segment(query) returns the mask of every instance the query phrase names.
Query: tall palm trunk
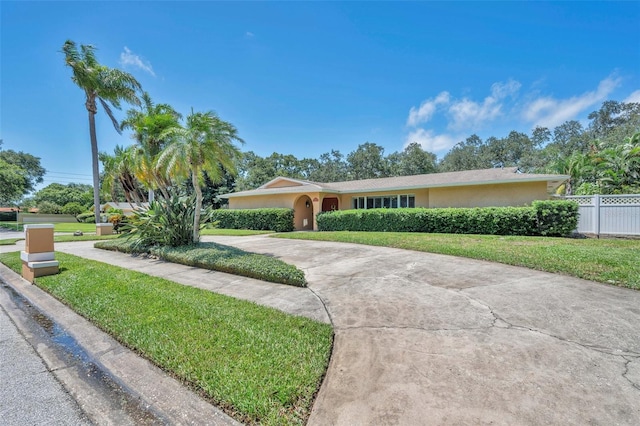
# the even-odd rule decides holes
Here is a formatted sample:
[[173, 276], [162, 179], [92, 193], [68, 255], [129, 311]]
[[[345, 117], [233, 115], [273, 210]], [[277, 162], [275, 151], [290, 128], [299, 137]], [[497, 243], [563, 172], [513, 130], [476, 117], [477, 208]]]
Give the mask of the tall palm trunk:
[[199, 242], [199, 233], [201, 212], [203, 199], [202, 191], [199, 184], [198, 177], [198, 172], [195, 168], [192, 172], [192, 183], [194, 187], [196, 194], [196, 203], [194, 215], [193, 240], [194, 245]]
[[94, 100], [93, 105], [87, 100], [87, 107], [89, 118], [89, 125], [91, 145], [93, 178], [93, 192], [94, 204], [95, 222], [96, 224], [100, 223], [100, 198], [98, 152], [97, 140], [95, 124], [95, 116], [96, 112]]

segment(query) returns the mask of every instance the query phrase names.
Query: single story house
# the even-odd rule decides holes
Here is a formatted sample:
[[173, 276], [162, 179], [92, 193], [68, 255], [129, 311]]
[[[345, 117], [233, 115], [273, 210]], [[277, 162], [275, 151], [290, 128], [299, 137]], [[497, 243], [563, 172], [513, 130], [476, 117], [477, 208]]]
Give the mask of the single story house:
[[326, 183], [320, 183], [283, 177], [278, 177], [256, 189], [220, 195], [229, 200], [229, 209], [246, 209], [275, 207], [294, 208], [295, 230], [317, 230], [316, 215], [320, 212], [335, 210], [412, 207], [438, 208], [457, 207], [521, 206], [529, 204], [533, 201], [549, 199], [556, 188], [569, 179], [568, 175], [520, 173], [515, 167], [416, 175]]

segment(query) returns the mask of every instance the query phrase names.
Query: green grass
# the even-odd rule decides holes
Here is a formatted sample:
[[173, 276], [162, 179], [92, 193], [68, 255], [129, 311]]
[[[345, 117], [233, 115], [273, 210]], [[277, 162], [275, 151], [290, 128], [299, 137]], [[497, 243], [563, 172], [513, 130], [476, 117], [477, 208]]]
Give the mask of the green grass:
[[14, 245], [17, 241], [25, 239], [23, 238], [12, 238], [10, 239], [1, 239], [0, 241], [0, 245]]
[[95, 223], [81, 223], [77, 222], [75, 223], [54, 223], [54, 232], [67, 232], [72, 233], [78, 230], [84, 232], [91, 232], [96, 233], [96, 227]]
[[[304, 424], [311, 410], [313, 399], [328, 365], [332, 342], [331, 326], [308, 319], [286, 314], [274, 309], [195, 288], [184, 286], [140, 273], [58, 252], [61, 274], [36, 278], [36, 285], [44, 289], [126, 345], [209, 397], [211, 401], [241, 422], [267, 424]], [[0, 260], [17, 272], [20, 268], [19, 252], [0, 254]]]
[[0, 227], [14, 231], [22, 231], [22, 224], [18, 224], [17, 222], [0, 222]]
[[[67, 232], [72, 233], [78, 230], [85, 232], [91, 232], [96, 233], [96, 228], [95, 223], [81, 223], [78, 222], [74, 223], [54, 223], [54, 232]], [[0, 222], [0, 226], [9, 229], [16, 231], [23, 231], [23, 223], [11, 222]]]
[[118, 238], [119, 235], [106, 235], [98, 236], [94, 234], [87, 234], [80, 236], [75, 236], [71, 235], [60, 235], [54, 236], [54, 242], [68, 242], [83, 241], [87, 241], [108, 240]]
[[201, 235], [231, 236], [250, 236], [254, 235], [271, 234], [275, 231], [256, 230], [236, 229], [207, 228], [201, 230]]
[[640, 240], [606, 239], [583, 239], [535, 237], [440, 234], [365, 232], [326, 232], [279, 234], [275, 237], [285, 238], [345, 242], [398, 248], [486, 260], [572, 276], [634, 289], [640, 289]]
[[135, 242], [121, 237], [120, 239], [95, 243], [95, 248], [131, 253], [150, 253], [166, 261], [239, 275], [277, 283], [285, 284], [302, 287], [306, 287], [306, 280], [303, 272], [296, 267], [273, 257], [244, 251], [236, 248], [214, 243], [203, 242], [195, 245], [176, 247], [138, 247]]
[[[88, 234], [83, 236], [63, 235], [54, 236], [54, 242], [66, 242], [85, 241], [106, 240], [116, 238], [119, 236], [117, 235], [108, 235], [98, 236], [94, 234]], [[14, 245], [18, 241], [25, 239], [23, 238], [14, 238], [10, 239], [4, 239], [0, 240], [0, 245]]]

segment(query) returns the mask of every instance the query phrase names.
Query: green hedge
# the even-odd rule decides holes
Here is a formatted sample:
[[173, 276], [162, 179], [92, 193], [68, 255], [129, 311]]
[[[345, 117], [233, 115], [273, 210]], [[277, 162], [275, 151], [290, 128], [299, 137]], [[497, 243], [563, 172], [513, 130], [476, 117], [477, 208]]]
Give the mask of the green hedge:
[[563, 236], [568, 235], [577, 227], [578, 209], [576, 202], [564, 201], [538, 201], [530, 207], [447, 208], [415, 208], [352, 210], [320, 213], [317, 217], [318, 229], [322, 231], [370, 231], [441, 233], [498, 235], [532, 235]]
[[80, 223], [94, 223], [95, 221], [95, 216], [94, 212], [87, 212], [76, 215], [76, 220]]
[[301, 287], [306, 287], [306, 281], [304, 272], [292, 265], [272, 257], [244, 251], [236, 248], [214, 243], [201, 243], [194, 245], [175, 247], [141, 247], [132, 241], [125, 238], [119, 238], [97, 242], [94, 246], [101, 249], [137, 254], [148, 253], [167, 261], [207, 269], [278, 283]]
[[7, 212], [0, 212], [0, 222], [13, 222], [17, 221], [17, 211], [11, 211]]
[[211, 222], [218, 222], [218, 227], [227, 229], [271, 230], [277, 232], [290, 232], [294, 230], [294, 213], [292, 209], [282, 208], [262, 208], [260, 209], [219, 209], [214, 211], [211, 218]]
[[579, 205], [573, 201], [533, 201], [532, 208], [536, 211], [537, 221], [537, 226], [539, 235], [548, 236], [565, 236], [569, 235], [577, 228], [579, 216]]

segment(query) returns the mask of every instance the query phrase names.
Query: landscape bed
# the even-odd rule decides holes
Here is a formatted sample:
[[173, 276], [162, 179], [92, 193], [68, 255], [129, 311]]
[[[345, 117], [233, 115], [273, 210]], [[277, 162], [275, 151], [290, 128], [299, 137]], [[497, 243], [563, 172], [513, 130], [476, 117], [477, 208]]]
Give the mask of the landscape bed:
[[[37, 278], [36, 285], [48, 292], [124, 344], [207, 396], [211, 401], [239, 421], [252, 424], [304, 424], [311, 410], [313, 399], [325, 374], [331, 351], [333, 336], [331, 326], [305, 318], [289, 315], [274, 309], [195, 288], [184, 286], [159, 278], [63, 253], [55, 253], [60, 265], [61, 274]], [[18, 252], [0, 254], [0, 261], [18, 273], [21, 263]]]

